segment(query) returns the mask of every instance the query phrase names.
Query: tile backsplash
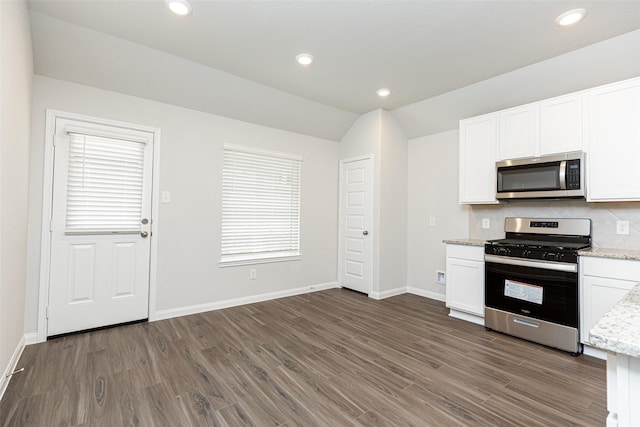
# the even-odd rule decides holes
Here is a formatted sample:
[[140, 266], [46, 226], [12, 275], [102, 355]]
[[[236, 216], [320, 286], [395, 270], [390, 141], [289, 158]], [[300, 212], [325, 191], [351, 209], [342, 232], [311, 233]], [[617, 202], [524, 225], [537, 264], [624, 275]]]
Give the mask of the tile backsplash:
[[[469, 225], [469, 237], [480, 239], [495, 239], [504, 237], [504, 218], [509, 217], [578, 218], [590, 218], [592, 222], [592, 242], [594, 247], [629, 249], [640, 249], [640, 202], [600, 203], [588, 203], [583, 200], [568, 200], [530, 201], [518, 201], [504, 202], [497, 205], [474, 205], [470, 206]], [[629, 221], [629, 235], [616, 235], [616, 224], [618, 220]], [[482, 218], [490, 218], [490, 229], [482, 229]]]

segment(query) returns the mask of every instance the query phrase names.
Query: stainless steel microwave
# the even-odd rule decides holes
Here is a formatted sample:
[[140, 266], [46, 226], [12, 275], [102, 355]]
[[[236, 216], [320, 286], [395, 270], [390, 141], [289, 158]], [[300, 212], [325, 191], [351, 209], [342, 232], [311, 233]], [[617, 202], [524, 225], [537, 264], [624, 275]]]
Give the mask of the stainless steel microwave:
[[585, 152], [571, 152], [562, 154], [531, 158], [509, 160], [496, 162], [496, 174], [497, 180], [496, 199], [557, 198], [584, 198], [586, 194], [585, 189]]

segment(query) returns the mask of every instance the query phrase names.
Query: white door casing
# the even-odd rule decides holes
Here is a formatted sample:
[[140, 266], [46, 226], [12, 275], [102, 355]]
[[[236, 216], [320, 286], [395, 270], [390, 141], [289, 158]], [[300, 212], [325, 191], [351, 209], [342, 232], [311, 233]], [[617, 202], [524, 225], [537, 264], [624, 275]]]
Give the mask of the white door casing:
[[358, 291], [369, 295], [372, 289], [372, 221], [372, 209], [373, 161], [371, 156], [365, 158], [342, 160], [340, 166], [340, 205], [339, 238], [339, 267], [338, 276], [340, 286]]
[[[45, 308], [46, 316], [44, 337], [149, 318], [150, 306], [150, 267], [152, 256], [152, 201], [154, 142], [160, 131], [77, 116], [70, 118], [54, 112], [48, 115], [48, 128], [55, 143], [52, 154], [51, 187], [44, 192], [50, 191], [50, 211], [42, 214], [49, 219], [48, 240], [43, 234], [43, 247], [48, 242], [47, 260], [43, 250], [42, 268], [47, 274], [46, 278], [41, 278], [41, 296], [47, 299]], [[120, 225], [120, 214], [113, 217], [114, 226], [107, 230], [90, 230], [71, 232], [67, 217], [67, 201], [69, 170], [69, 132], [97, 136], [107, 143], [113, 142], [135, 150], [142, 159], [138, 178], [141, 182], [139, 203], [139, 219], [130, 220], [127, 226]], [[116, 166], [111, 162], [106, 168], [113, 171], [122, 160], [116, 159]], [[39, 338], [44, 338], [40, 329]]]

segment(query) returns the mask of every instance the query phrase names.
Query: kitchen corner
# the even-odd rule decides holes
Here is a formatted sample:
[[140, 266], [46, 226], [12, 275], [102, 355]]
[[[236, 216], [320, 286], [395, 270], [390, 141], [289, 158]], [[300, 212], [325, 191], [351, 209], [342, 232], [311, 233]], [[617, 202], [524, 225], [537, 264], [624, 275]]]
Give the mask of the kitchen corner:
[[[596, 247], [576, 251], [579, 257], [580, 324], [580, 342], [585, 345], [585, 354], [602, 358], [606, 356], [607, 370], [607, 407], [609, 414], [606, 423], [607, 427], [640, 426], [640, 420], [640, 368], [640, 250]], [[446, 244], [447, 258], [447, 279], [446, 301], [452, 317], [473, 322], [481, 325], [485, 325], [484, 300], [485, 274], [484, 251], [485, 240], [473, 238], [457, 238], [442, 240]]]

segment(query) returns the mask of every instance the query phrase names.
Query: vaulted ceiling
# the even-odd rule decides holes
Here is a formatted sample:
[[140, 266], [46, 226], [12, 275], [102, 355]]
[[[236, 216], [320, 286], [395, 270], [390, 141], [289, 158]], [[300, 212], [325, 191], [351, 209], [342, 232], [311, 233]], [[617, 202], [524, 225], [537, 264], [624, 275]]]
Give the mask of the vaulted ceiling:
[[[201, 85], [224, 78], [239, 86], [241, 81], [260, 85], [263, 99], [248, 109], [260, 109], [269, 105], [292, 102], [299, 113], [316, 110], [319, 118], [326, 115], [336, 121], [336, 132], [342, 132], [355, 116], [377, 108], [404, 111], [412, 105], [539, 63], [596, 43], [640, 29], [640, 1], [430, 1], [374, 0], [352, 1], [329, 0], [271, 1], [191, 1], [193, 13], [185, 17], [173, 16], [163, 0], [48, 0], [42, 1], [30, 0], [36, 73], [218, 113], [217, 108], [208, 108], [206, 99], [194, 100], [190, 106], [183, 79], [202, 78]], [[145, 95], [144, 84], [131, 77], [130, 83], [117, 67], [120, 62], [126, 63], [131, 73], [148, 71], [140, 58], [143, 46], [145, 62], [156, 61], [157, 77], [152, 79], [157, 91], [171, 91], [170, 85], [178, 85], [174, 100]], [[587, 15], [583, 22], [568, 28], [560, 27], [553, 22], [560, 13], [575, 7], [586, 7]], [[316, 59], [310, 67], [302, 67], [293, 60], [301, 52], [311, 53]], [[233, 104], [234, 93], [242, 98], [244, 92], [239, 90], [221, 94], [221, 100]], [[294, 130], [334, 139], [337, 134], [323, 134], [314, 129], [298, 129]], [[390, 87], [391, 95], [384, 100], [374, 93], [380, 87]], [[184, 71], [187, 63], [191, 64], [189, 72]], [[97, 60], [105, 71], [100, 73]], [[271, 121], [286, 120], [275, 116]], [[168, 65], [168, 55], [175, 59]]]

